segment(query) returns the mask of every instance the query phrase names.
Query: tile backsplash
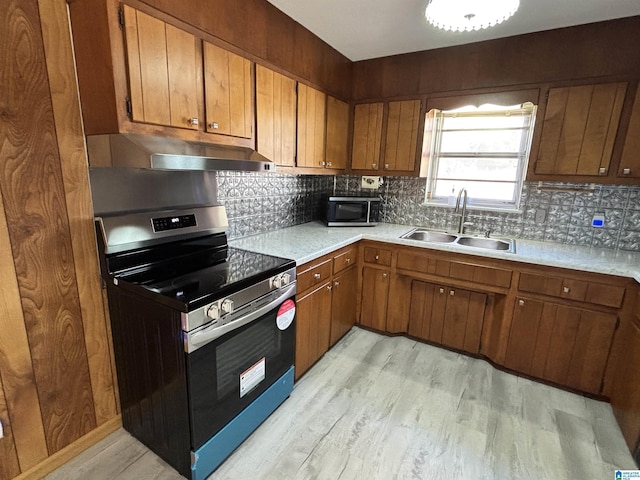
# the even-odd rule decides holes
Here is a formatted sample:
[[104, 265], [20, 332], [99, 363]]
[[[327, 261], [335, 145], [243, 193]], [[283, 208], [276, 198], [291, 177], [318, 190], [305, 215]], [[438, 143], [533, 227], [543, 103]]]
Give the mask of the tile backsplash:
[[[537, 183], [526, 183], [523, 190], [520, 213], [507, 213], [472, 209], [468, 211], [467, 218], [473, 225], [467, 228], [468, 233], [483, 233], [490, 228], [493, 236], [510, 236], [534, 240], [635, 251], [640, 251], [640, 186], [589, 185], [545, 182], [540, 190]], [[292, 175], [243, 172], [217, 172], [219, 200], [226, 206], [229, 222], [229, 237], [233, 239], [304, 223], [322, 218], [322, 198], [333, 193], [334, 177], [322, 175]], [[384, 177], [384, 183], [377, 192], [382, 198], [382, 220], [391, 223], [421, 226], [440, 230], [456, 228], [458, 219], [451, 207], [424, 206], [426, 179], [410, 177]], [[370, 194], [372, 190], [361, 190], [361, 176], [341, 175], [335, 177], [337, 194]], [[591, 227], [591, 221], [595, 213], [604, 213], [605, 225], [602, 229]]]
[[222, 171], [217, 173], [218, 191], [218, 199], [226, 208], [229, 224], [228, 237], [232, 239], [279, 229], [307, 222], [321, 218], [321, 198], [333, 191], [334, 176], [320, 175], [288, 175], [273, 173], [263, 173]]
[[[494, 236], [510, 236], [541, 241], [635, 251], [640, 251], [640, 186], [620, 186], [558, 183], [544, 182], [540, 190], [537, 183], [525, 183], [520, 206], [521, 213], [506, 213], [471, 209], [467, 213], [467, 221], [474, 224], [466, 229], [470, 233], [482, 233], [490, 229]], [[410, 177], [386, 177], [378, 192], [383, 200], [383, 222], [421, 226], [440, 230], [457, 228], [458, 217], [450, 207], [424, 206], [426, 179]], [[338, 176], [336, 187], [338, 191], [348, 194], [371, 193], [360, 189], [360, 176]], [[595, 228], [590, 225], [595, 213], [604, 213], [605, 223], [603, 228]]]

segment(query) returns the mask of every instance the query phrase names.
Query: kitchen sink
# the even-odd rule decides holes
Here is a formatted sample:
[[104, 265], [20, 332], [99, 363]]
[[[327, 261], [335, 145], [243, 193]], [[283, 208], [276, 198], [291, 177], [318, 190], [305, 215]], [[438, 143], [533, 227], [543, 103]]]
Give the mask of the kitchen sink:
[[510, 252], [511, 253], [515, 252], [515, 240], [511, 239], [499, 239], [480, 237], [461, 235], [444, 232], [433, 231], [421, 228], [417, 228], [399, 237], [402, 238], [432, 243], [441, 243], [454, 244], [466, 247], [470, 247], [500, 251]]
[[439, 232], [417, 229], [411, 232], [410, 232], [402, 237], [403, 238], [428, 242], [447, 243], [452, 243], [458, 238], [457, 235], [448, 234], [443, 232]]
[[461, 245], [496, 250], [510, 250], [512, 245], [512, 241], [508, 241], [496, 239], [476, 237], [458, 237], [456, 244]]

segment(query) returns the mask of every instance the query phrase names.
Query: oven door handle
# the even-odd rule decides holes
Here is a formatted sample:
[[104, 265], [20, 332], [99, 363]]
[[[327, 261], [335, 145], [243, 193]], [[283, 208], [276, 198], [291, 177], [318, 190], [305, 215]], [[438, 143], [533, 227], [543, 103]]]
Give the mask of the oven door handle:
[[296, 282], [294, 281], [283, 290], [280, 290], [280, 294], [273, 300], [255, 310], [224, 325], [220, 326], [215, 325], [205, 328], [194, 333], [187, 334], [185, 342], [185, 349], [186, 353], [190, 353], [218, 338], [259, 318], [268, 313], [285, 300], [296, 294]]

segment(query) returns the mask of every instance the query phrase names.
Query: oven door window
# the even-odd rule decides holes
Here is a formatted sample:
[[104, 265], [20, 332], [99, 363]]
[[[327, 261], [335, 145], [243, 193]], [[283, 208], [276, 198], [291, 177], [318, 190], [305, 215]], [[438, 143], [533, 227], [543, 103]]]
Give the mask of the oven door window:
[[367, 222], [367, 215], [368, 203], [364, 202], [341, 202], [336, 204], [335, 209], [335, 221], [342, 222]]
[[252, 322], [217, 339], [192, 353], [187, 355], [190, 413], [193, 449], [197, 449], [223, 427], [279, 378], [293, 365], [294, 355], [295, 321], [283, 331], [278, 328], [276, 320], [277, 308], [269, 313]]

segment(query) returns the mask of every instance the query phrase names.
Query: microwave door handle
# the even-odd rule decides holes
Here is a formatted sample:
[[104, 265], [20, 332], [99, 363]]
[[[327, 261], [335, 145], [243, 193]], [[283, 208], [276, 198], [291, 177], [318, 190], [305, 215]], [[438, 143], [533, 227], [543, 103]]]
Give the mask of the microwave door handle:
[[268, 313], [279, 304], [296, 293], [296, 282], [293, 282], [272, 301], [247, 314], [232, 321], [225, 325], [219, 326], [210, 326], [191, 334], [187, 334], [185, 342], [185, 352], [190, 353], [225, 334], [243, 326], [255, 320]]
[[367, 212], [365, 220], [366, 223], [368, 223], [370, 222], [371, 214], [370, 212], [371, 208], [371, 201], [367, 201]]

